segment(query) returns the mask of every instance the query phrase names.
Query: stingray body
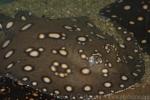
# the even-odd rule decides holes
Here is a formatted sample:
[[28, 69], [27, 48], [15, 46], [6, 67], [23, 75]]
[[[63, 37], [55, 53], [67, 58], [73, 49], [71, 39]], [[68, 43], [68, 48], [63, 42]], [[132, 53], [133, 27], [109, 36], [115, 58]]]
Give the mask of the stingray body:
[[1, 28], [4, 32], [6, 34], [6, 38], [3, 42], [0, 47], [0, 74], [10, 78], [14, 80], [19, 80], [24, 84], [41, 91], [47, 93], [51, 95], [56, 95], [59, 97], [67, 98], [76, 99], [94, 98], [100, 95], [104, 95], [112, 93], [119, 91], [124, 90], [135, 83], [140, 81], [144, 73], [144, 63], [141, 57], [141, 52], [138, 46], [131, 33], [123, 29], [119, 30], [122, 34], [123, 43], [120, 43], [111, 36], [106, 34], [105, 35], [86, 17], [65, 18], [59, 19], [53, 19], [39, 18], [26, 12], [21, 11], [16, 14], [16, 16], [12, 18], [1, 15], [0, 24]]
[[100, 11], [100, 15], [104, 16], [111, 19], [111, 20], [116, 22], [127, 29], [129, 31], [133, 32], [136, 39], [143, 49], [143, 50], [149, 54], [150, 54], [150, 0], [117, 0], [116, 2], [107, 6], [103, 9]]

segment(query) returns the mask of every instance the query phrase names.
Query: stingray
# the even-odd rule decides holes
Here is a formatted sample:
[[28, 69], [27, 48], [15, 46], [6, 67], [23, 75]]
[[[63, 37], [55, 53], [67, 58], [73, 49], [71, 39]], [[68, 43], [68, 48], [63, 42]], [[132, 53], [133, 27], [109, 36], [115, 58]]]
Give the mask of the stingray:
[[140, 81], [143, 76], [144, 72], [144, 64], [143, 59], [141, 55], [141, 51], [138, 45], [131, 32], [129, 32], [124, 29], [118, 30], [121, 34], [123, 41], [122, 43], [116, 40], [114, 37], [107, 34], [102, 34], [102, 31], [95, 26], [89, 18], [84, 16], [78, 17], [74, 17], [55, 19], [50, 19], [38, 17], [32, 14], [25, 11], [19, 11], [15, 16], [11, 17], [1, 14], [0, 18], [0, 29], [4, 32], [6, 36], [5, 40], [1, 43], [0, 48], [0, 75], [11, 78], [13, 80], [21, 81], [24, 84], [35, 89], [59, 98], [68, 99], [77, 99], [94, 98], [105, 95], [122, 91], [128, 88], [136, 83]]
[[150, 0], [117, 0], [116, 2], [109, 5], [105, 7], [105, 8], [100, 11], [100, 15], [101, 15], [110, 19], [118, 24], [119, 24], [124, 27], [129, 31], [133, 32], [135, 37], [140, 45], [143, 49], [143, 50], [149, 54], [150, 54], [150, 5]]

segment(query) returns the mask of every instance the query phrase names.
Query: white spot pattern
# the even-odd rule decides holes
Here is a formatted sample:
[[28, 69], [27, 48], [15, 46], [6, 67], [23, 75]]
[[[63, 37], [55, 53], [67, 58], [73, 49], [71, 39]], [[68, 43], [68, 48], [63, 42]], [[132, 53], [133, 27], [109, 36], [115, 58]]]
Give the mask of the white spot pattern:
[[6, 60], [7, 59], [13, 55], [14, 54], [14, 50], [12, 50], [8, 51], [5, 55]]
[[6, 48], [10, 43], [11, 41], [10, 40], [6, 40], [2, 45], [2, 48]]
[[6, 28], [7, 29], [11, 28], [13, 26], [14, 22], [11, 21], [7, 23]]
[[23, 31], [24, 31], [30, 28], [32, 25], [31, 23], [25, 25], [20, 29]]

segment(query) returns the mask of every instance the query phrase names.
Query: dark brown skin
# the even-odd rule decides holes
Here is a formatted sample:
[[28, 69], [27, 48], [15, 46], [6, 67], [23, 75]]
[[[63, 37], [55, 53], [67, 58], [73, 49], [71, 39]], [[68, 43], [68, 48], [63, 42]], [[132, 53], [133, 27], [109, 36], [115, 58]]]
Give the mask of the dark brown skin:
[[35, 90], [30, 87], [23, 85], [19, 82], [17, 82], [9, 78], [5, 77], [0, 77], [0, 99], [3, 100], [55, 100], [54, 97], [51, 96], [47, 94], [44, 94], [37, 90]]
[[[45, 88], [48, 90], [48, 93], [53, 93], [60, 96], [71, 95], [75, 96], [82, 95], [80, 96], [91, 95], [95, 96], [99, 94], [103, 95], [122, 90], [134, 84], [140, 80], [144, 73], [144, 66], [143, 61], [140, 57], [140, 51], [135, 41], [130, 33], [122, 34], [122, 38], [124, 38], [125, 48], [122, 48], [123, 45], [119, 46], [119, 43], [111, 36], [107, 35], [102, 35], [100, 30], [97, 29], [90, 21], [87, 17], [72, 18], [56, 19], [50, 20], [42, 18], [38, 18], [34, 16], [30, 16], [26, 14], [26, 19], [27, 20], [23, 21], [19, 18], [25, 13], [21, 12], [16, 15], [15, 19], [11, 19], [14, 25], [11, 25], [10, 20], [5, 21], [1, 22], [3, 27], [4, 32], [8, 34], [7, 38], [1, 46], [0, 53], [0, 63], [1, 61], [0, 73], [3, 74], [9, 73], [8, 76], [11, 76], [15, 79], [20, 80], [24, 80], [24, 77], [29, 77], [29, 80], [23, 81], [24, 84], [27, 84], [34, 88], [40, 89]], [[7, 65], [14, 61], [14, 66], [11, 67]], [[126, 37], [132, 38], [132, 40], [126, 41]], [[121, 61], [117, 62], [117, 57], [120, 57]], [[137, 53], [133, 52], [135, 48], [139, 52]], [[9, 38], [10, 43], [5, 47]], [[9, 51], [13, 49], [13, 53]], [[122, 32], [123, 28], [119, 31]], [[92, 31], [95, 34], [91, 34]], [[36, 81], [36, 85], [34, 85]]]
[[117, 1], [109, 5], [108, 5], [100, 11], [100, 15], [111, 19], [111, 20], [116, 22], [120, 25], [124, 27], [129, 31], [133, 32], [134, 34], [134, 36], [137, 40], [139, 44], [143, 49], [143, 51], [150, 55], [150, 23], [150, 9], [149, 4], [150, 6], [150, 0], [125, 0], [121, 2], [119, 1]]

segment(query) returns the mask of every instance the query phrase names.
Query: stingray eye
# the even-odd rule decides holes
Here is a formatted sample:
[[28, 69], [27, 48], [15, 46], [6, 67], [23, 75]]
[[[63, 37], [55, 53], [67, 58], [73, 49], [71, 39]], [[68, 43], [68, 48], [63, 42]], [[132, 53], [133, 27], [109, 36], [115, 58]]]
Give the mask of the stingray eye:
[[90, 56], [88, 60], [89, 64], [89, 65], [93, 66], [91, 65], [99, 64], [103, 63], [102, 58], [99, 54], [94, 55]]

